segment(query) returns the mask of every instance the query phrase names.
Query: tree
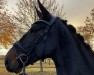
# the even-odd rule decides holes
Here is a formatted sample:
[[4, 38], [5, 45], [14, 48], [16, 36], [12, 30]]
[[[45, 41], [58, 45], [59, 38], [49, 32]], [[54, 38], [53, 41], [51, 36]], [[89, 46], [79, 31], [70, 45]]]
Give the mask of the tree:
[[6, 3], [6, 0], [0, 0], [0, 9], [3, 9]]
[[[37, 4], [38, 3], [34, 0], [19, 0], [18, 4], [17, 2], [18, 11], [15, 10], [16, 15], [12, 15], [14, 16], [12, 18], [14, 22], [17, 26], [15, 27], [18, 27], [17, 31], [21, 37], [21, 34], [25, 33], [23, 32], [27, 30], [32, 26], [30, 25], [38, 19], [38, 18], [36, 14], [35, 6], [38, 7]], [[43, 0], [41, 1], [44, 6], [52, 13], [55, 15], [57, 15], [62, 18], [62, 17], [66, 14], [62, 12], [63, 10], [63, 5], [61, 5], [61, 8], [56, 2], [56, 0]]]
[[93, 39], [94, 35], [94, 9], [92, 9], [92, 11], [90, 13], [91, 17], [87, 17], [85, 22], [85, 26], [82, 26], [78, 27], [78, 31], [83, 35], [87, 43], [88, 43], [92, 46], [91, 40]]
[[[11, 22], [10, 17], [6, 12], [7, 11], [0, 11], [0, 45], [2, 45], [6, 48], [13, 42], [13, 38], [11, 37], [13, 37], [14, 29], [13, 23]], [[4, 9], [5, 1], [6, 0], [0, 0], [0, 10], [3, 10]]]

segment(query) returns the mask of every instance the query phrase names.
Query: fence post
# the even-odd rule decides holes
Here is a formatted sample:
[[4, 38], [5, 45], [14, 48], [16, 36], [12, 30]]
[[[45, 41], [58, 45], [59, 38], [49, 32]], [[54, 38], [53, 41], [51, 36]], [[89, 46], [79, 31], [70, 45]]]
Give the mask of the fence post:
[[40, 60], [40, 72], [43, 72], [43, 67], [42, 60]]
[[48, 60], [49, 62], [49, 66], [50, 64], [50, 58]]

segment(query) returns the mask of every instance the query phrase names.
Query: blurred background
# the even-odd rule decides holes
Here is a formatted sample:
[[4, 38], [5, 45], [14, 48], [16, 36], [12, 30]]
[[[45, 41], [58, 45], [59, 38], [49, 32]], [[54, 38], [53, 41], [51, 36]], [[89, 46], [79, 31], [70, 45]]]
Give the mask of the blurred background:
[[[4, 58], [6, 54], [11, 47], [14, 42], [20, 39], [20, 38], [31, 26], [31, 24], [37, 20], [38, 20], [34, 6], [34, 5], [37, 6], [37, 4], [36, 0], [0, 0], [0, 75], [5, 75], [9, 74], [10, 75], [14, 75], [16, 74], [8, 73], [5, 69], [4, 62]], [[74, 26], [78, 32], [84, 36], [86, 43], [88, 43], [94, 51], [94, 0], [41, 0], [42, 3], [53, 15], [58, 16], [62, 19], [64, 19], [68, 21], [68, 24], [70, 24]], [[39, 61], [32, 66], [28, 66], [26, 70], [27, 72], [28, 73], [34, 75], [56, 75], [56, 72], [55, 67], [53, 61], [49, 58], [43, 62]]]

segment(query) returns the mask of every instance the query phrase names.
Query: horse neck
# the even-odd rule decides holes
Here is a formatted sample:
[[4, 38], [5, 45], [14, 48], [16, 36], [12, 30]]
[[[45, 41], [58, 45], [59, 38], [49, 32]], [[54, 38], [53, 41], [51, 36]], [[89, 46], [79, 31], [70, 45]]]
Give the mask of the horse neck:
[[62, 55], [63, 54], [59, 54], [61, 53], [60, 50], [56, 50], [54, 53], [54, 57], [53, 55], [52, 60], [54, 61], [56, 69], [57, 75], [65, 75], [64, 69], [63, 65], [64, 67]]
[[[59, 40], [59, 45], [58, 45], [56, 50], [55, 50], [53, 58], [52, 58], [55, 63], [57, 74], [58, 75], [66, 75], [67, 71], [66, 73], [65, 68], [64, 66], [65, 66], [64, 63], [65, 62], [66, 62], [64, 59], [64, 57], [66, 57], [71, 59], [76, 59], [76, 55], [75, 58], [72, 57], [75, 55], [76, 52], [75, 52], [77, 49], [77, 47], [73, 38], [71, 36], [73, 35], [70, 34], [65, 26], [66, 25], [60, 25], [59, 29], [60, 27], [59, 32], [60, 30], [59, 34], [60, 32], [59, 36], [60, 34], [59, 38], [58, 42]], [[71, 62], [73, 61], [68, 60]], [[67, 53], [68, 51], [68, 55]], [[65, 35], [64, 36], [64, 34], [65, 34]], [[75, 51], [75, 49], [76, 49], [76, 50]], [[72, 51], [72, 52], [71, 53], [71, 51]], [[71, 57], [69, 57], [69, 56], [70, 56]], [[74, 63], [75, 63], [75, 62], [74, 61]], [[70, 67], [70, 69], [71, 69], [71, 68]], [[72, 56], [72, 55], [73, 55], [73, 56]]]

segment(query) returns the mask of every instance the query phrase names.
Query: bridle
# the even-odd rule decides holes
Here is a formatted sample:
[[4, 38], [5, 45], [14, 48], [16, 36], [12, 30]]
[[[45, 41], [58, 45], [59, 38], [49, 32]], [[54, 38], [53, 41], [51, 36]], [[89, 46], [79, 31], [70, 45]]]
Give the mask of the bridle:
[[[47, 37], [46, 36], [51, 28], [52, 28], [53, 24], [55, 23], [56, 17], [53, 16], [50, 22], [45, 21], [43, 20], [39, 20], [34, 23], [34, 24], [38, 22], [42, 22], [48, 25], [44, 31], [45, 32], [41, 32], [39, 36], [37, 37], [29, 51], [27, 53], [25, 48], [18, 40], [15, 44], [14, 42], [13, 48], [14, 46], [16, 54], [16, 59], [18, 64], [14, 70], [15, 72], [18, 66], [19, 64], [20, 66], [19, 60], [23, 65], [22, 64], [23, 68], [23, 74], [21, 75], [27, 75], [25, 73], [25, 69], [26, 63], [27, 63], [29, 58], [31, 57], [31, 53], [33, 50], [37, 45], [38, 44], [39, 44], [42, 39], [44, 40], [43, 43], [44, 41], [43, 47], [43, 51], [45, 49], [45, 44]], [[19, 55], [16, 49], [16, 45], [19, 49], [20, 50], [22, 51], [22, 54]], [[42, 56], [38, 58], [43, 59], [42, 57], [44, 56]], [[41, 52], [43, 53], [45, 52]], [[42, 55], [43, 55], [44, 54], [42, 54]], [[38, 56], [37, 55], [37, 57], [38, 57]]]

